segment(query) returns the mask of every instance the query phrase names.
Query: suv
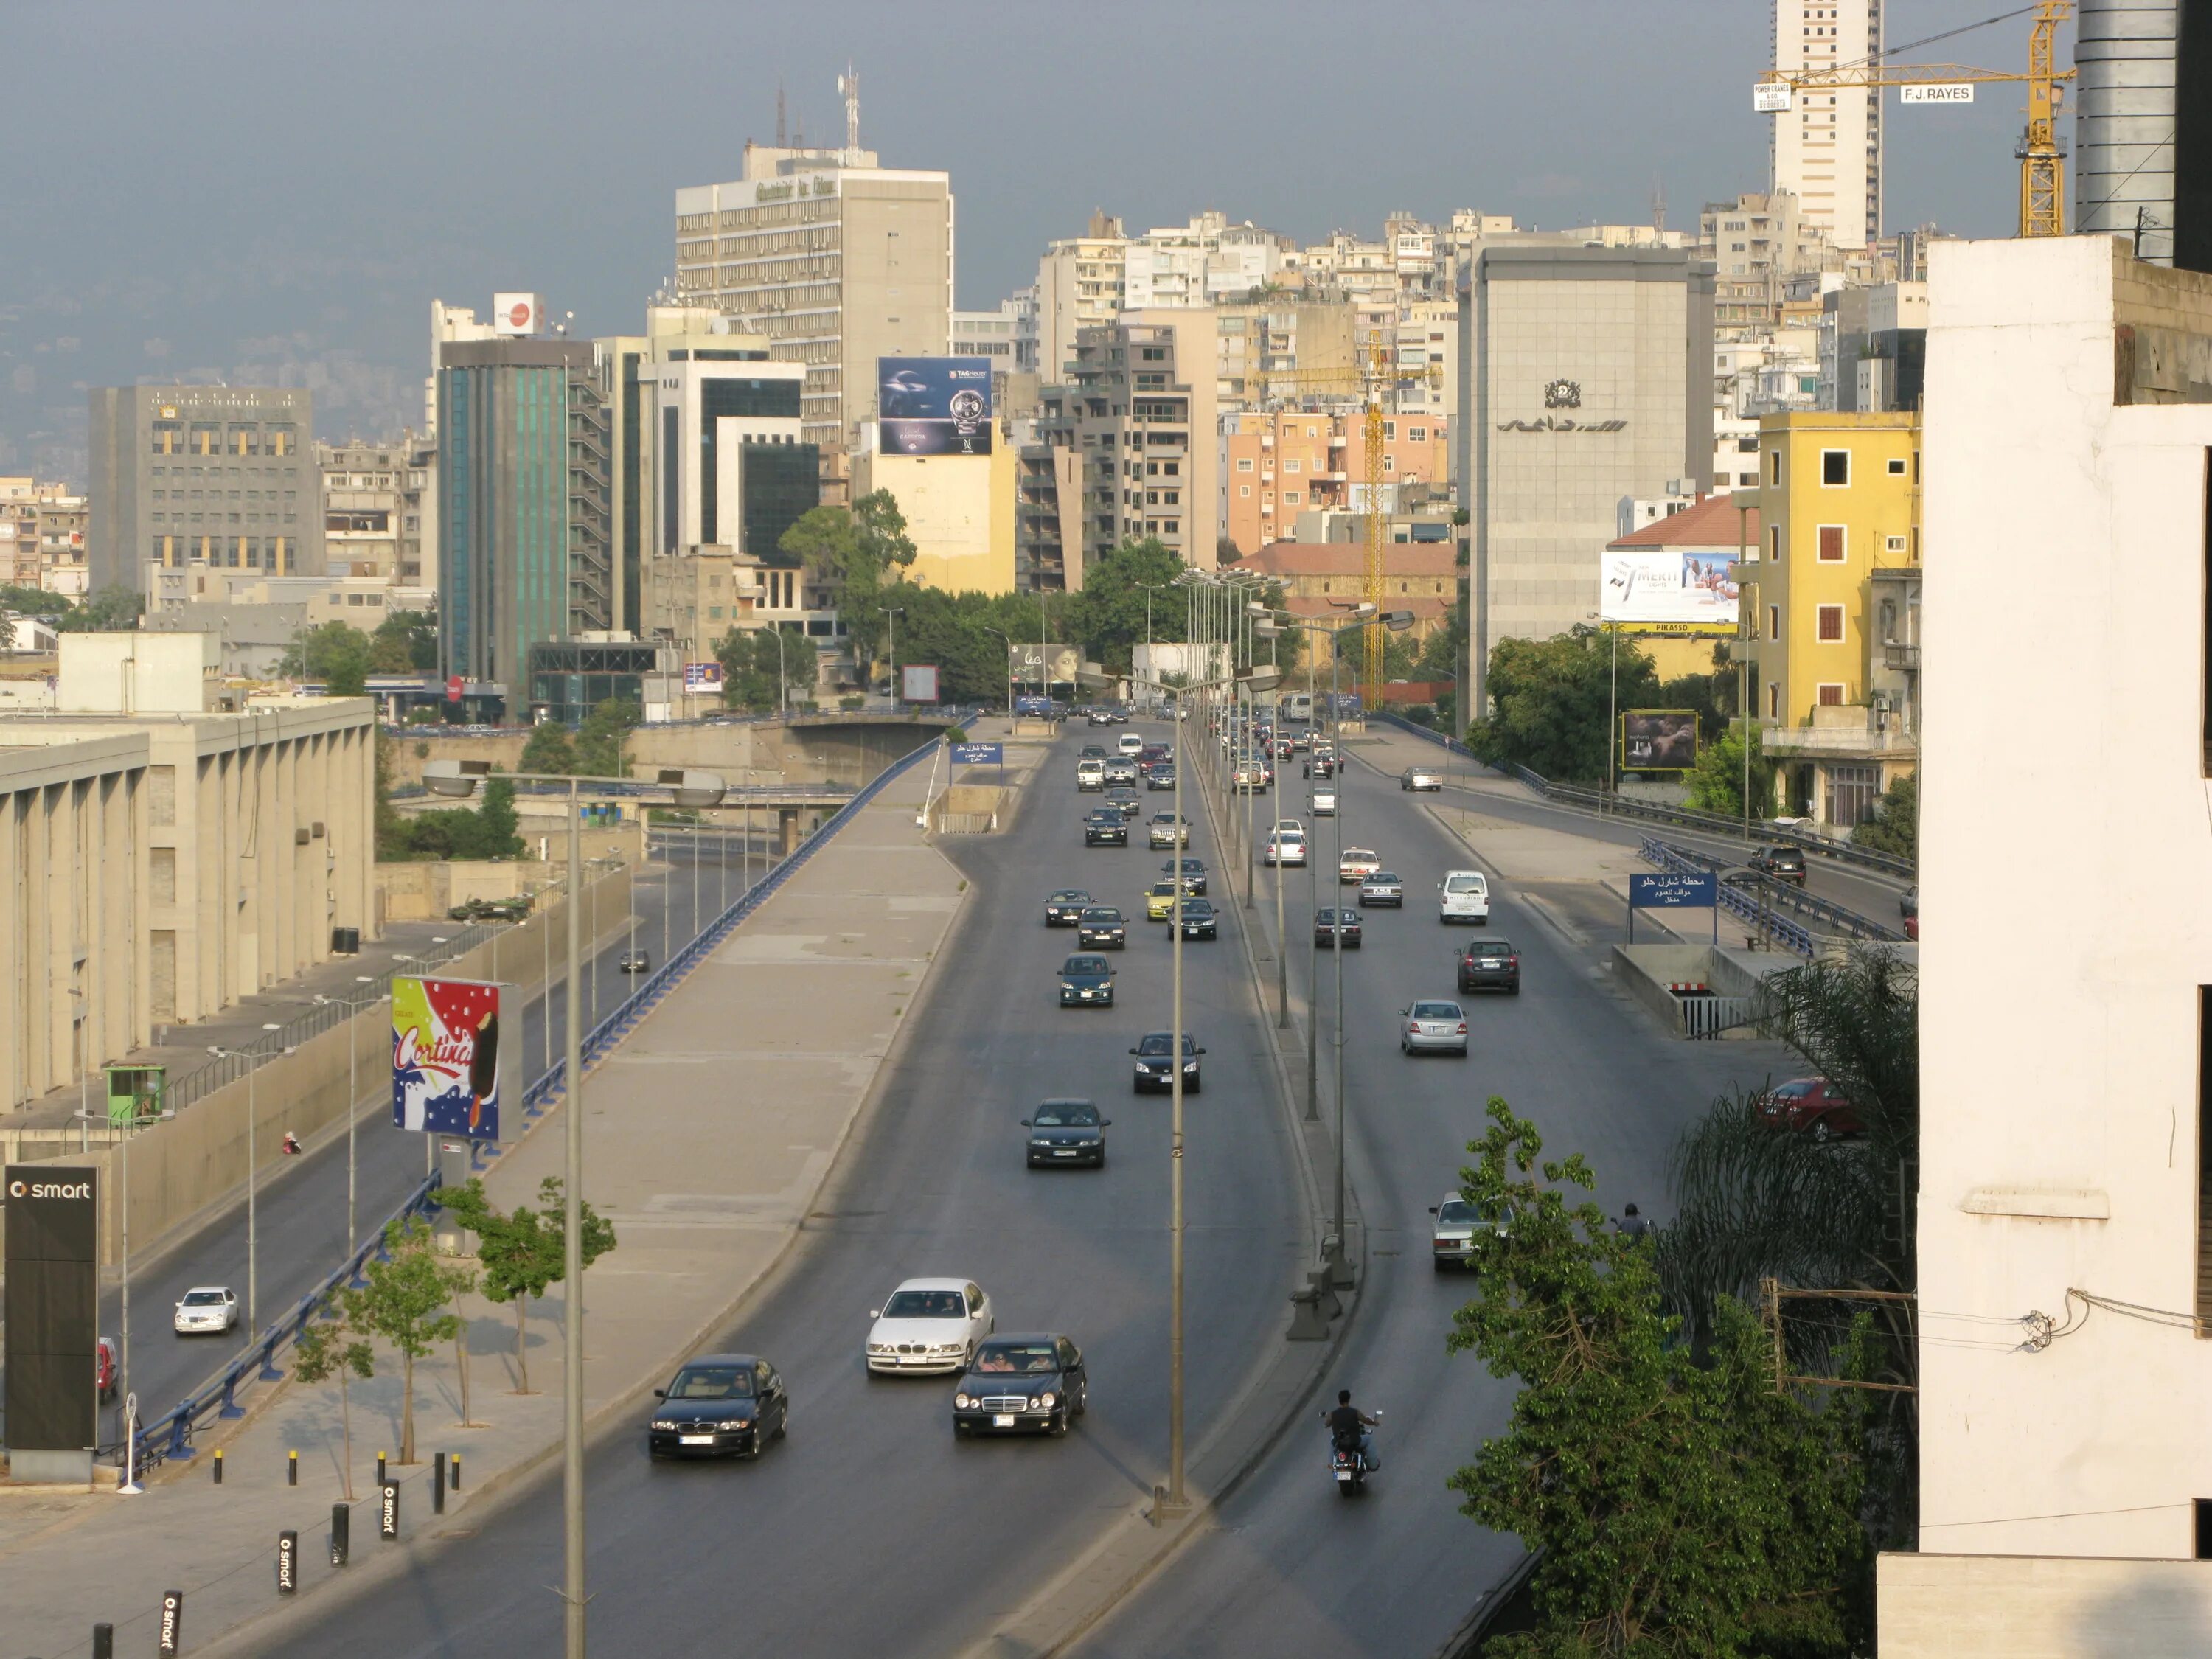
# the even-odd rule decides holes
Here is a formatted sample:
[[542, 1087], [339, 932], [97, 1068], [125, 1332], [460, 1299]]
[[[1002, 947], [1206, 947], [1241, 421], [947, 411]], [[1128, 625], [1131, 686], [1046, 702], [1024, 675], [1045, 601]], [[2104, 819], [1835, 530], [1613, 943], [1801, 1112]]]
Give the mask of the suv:
[[1807, 863], [1803, 850], [1796, 846], [1777, 844], [1759, 848], [1748, 860], [1749, 868], [1776, 881], [1794, 883], [1802, 888], [1807, 881]]
[[1498, 989], [1517, 996], [1520, 989], [1520, 965], [1517, 951], [1509, 940], [1487, 937], [1470, 943], [1464, 951], [1455, 952], [1457, 988], [1462, 994], [1480, 989]]
[[1117, 807], [1097, 808], [1087, 816], [1084, 823], [1085, 847], [1112, 846], [1127, 847], [1128, 841], [1127, 819]]

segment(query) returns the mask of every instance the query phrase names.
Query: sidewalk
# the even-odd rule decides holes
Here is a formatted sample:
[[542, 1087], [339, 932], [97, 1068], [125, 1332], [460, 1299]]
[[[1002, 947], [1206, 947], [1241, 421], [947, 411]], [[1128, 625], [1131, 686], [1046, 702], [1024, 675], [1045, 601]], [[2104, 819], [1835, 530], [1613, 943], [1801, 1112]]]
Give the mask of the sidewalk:
[[[915, 824], [927, 781], [926, 767], [903, 775], [830, 842], [586, 1079], [587, 1197], [615, 1223], [619, 1245], [592, 1270], [586, 1408], [594, 1425], [663, 1375], [679, 1354], [721, 1324], [785, 1250], [841, 1147], [962, 903], [960, 878]], [[224, 1484], [211, 1483], [211, 1437], [190, 1463], [161, 1469], [144, 1496], [0, 1494], [0, 1659], [86, 1653], [95, 1620], [115, 1625], [118, 1651], [149, 1651], [162, 1592], [182, 1589], [186, 1651], [207, 1650], [222, 1634], [283, 1604], [307, 1607], [333, 1577], [326, 1540], [332, 1503], [342, 1498], [337, 1389], [288, 1385], [272, 1390], [225, 1444]], [[421, 1464], [400, 1470], [402, 1538], [440, 1524], [471, 1530], [466, 1511], [557, 1450], [562, 1414], [559, 1286], [526, 1322], [532, 1396], [515, 1395], [514, 1310], [467, 1298], [471, 1415], [483, 1427], [460, 1427], [459, 1371], [450, 1353], [418, 1364], [416, 1412]], [[380, 1350], [376, 1379], [353, 1386], [355, 1471], [351, 1577], [398, 1565], [401, 1555], [379, 1541], [373, 1465], [379, 1449], [396, 1454], [399, 1412], [397, 1356]], [[485, 1179], [497, 1205], [535, 1204], [539, 1179], [561, 1170], [563, 1129], [557, 1109], [501, 1157]], [[432, 1522], [429, 1455], [459, 1452], [464, 1486]], [[299, 1532], [301, 1595], [281, 1604], [274, 1586], [277, 1533]], [[769, 1081], [733, 1100], [726, 1080], [739, 1075]], [[286, 1485], [286, 1450], [300, 1450], [299, 1486]]]

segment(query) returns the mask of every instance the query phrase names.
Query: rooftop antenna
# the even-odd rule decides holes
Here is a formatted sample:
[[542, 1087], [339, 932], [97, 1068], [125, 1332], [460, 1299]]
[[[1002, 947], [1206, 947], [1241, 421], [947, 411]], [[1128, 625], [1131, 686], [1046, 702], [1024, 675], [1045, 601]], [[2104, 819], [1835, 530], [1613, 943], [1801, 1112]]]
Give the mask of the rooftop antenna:
[[1663, 233], [1665, 229], [1666, 200], [1663, 180], [1655, 179], [1651, 204], [1653, 225], [1655, 231]]
[[776, 114], [775, 144], [778, 150], [787, 148], [786, 96], [783, 82], [780, 76], [776, 97]]
[[845, 105], [846, 118], [846, 147], [842, 163], [848, 167], [858, 167], [860, 153], [860, 84], [857, 74], [848, 60], [848, 70], [838, 78], [837, 88]]

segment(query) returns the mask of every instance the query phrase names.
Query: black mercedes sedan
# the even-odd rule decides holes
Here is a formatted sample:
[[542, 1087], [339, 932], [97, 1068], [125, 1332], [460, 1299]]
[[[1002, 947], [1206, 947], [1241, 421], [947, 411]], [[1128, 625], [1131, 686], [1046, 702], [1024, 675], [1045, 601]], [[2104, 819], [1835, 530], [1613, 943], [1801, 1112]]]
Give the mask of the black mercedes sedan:
[[1048, 927], [1072, 927], [1076, 925], [1083, 910], [1091, 907], [1097, 901], [1085, 890], [1060, 890], [1051, 895], [1045, 902], [1045, 922]]
[[[1146, 1034], [1130, 1052], [1136, 1059], [1133, 1079], [1134, 1092], [1171, 1090], [1173, 1082], [1172, 1033], [1162, 1031]], [[1206, 1051], [1188, 1031], [1182, 1037], [1183, 1085], [1186, 1094], [1201, 1091], [1202, 1076], [1199, 1059]]]
[[1091, 949], [1125, 949], [1127, 945], [1126, 921], [1121, 912], [1115, 907], [1094, 906], [1085, 910], [1078, 921], [1078, 943]]
[[1208, 898], [1185, 896], [1182, 908], [1182, 934], [1186, 940], [1212, 939], [1218, 938], [1218, 917]]
[[657, 1403], [647, 1431], [648, 1455], [758, 1457], [769, 1440], [782, 1437], [787, 1422], [788, 1398], [783, 1383], [769, 1361], [750, 1354], [704, 1355], [686, 1362], [666, 1388], [654, 1390]]
[[1104, 1168], [1107, 1158], [1103, 1130], [1111, 1121], [1102, 1118], [1094, 1103], [1087, 1100], [1069, 1098], [1044, 1101], [1022, 1124], [1028, 1131], [1026, 1162], [1031, 1169], [1057, 1164]]
[[1060, 1437], [1087, 1409], [1087, 1378], [1082, 1353], [1066, 1334], [1044, 1334], [992, 1337], [982, 1343], [954, 1394], [955, 1435], [963, 1437], [979, 1432], [1040, 1432]]
[[1059, 980], [1059, 1002], [1060, 1006], [1112, 1006], [1114, 1002], [1114, 970], [1103, 957], [1087, 953], [1069, 956], [1063, 963]]

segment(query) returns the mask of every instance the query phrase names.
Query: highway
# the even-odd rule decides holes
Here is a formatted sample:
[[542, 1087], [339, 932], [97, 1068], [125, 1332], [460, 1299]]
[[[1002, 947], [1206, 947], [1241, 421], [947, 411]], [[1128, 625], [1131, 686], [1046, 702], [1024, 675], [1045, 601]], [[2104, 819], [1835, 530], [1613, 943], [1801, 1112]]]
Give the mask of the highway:
[[[242, 1193], [235, 1206], [151, 1260], [133, 1263], [129, 1389], [137, 1395], [142, 1422], [161, 1416], [205, 1381], [247, 1342], [242, 1309], [247, 1285], [247, 1212]], [[264, 1326], [290, 1309], [336, 1267], [346, 1253], [346, 1146], [343, 1135], [265, 1172], [256, 1201], [260, 1315]], [[389, 1042], [364, 1033], [359, 1057], [362, 1102], [356, 1133], [356, 1216], [362, 1237], [368, 1236], [426, 1174], [423, 1137], [393, 1131], [378, 1076], [389, 1076]], [[726, 873], [714, 856], [702, 859], [696, 872], [681, 849], [672, 861], [647, 863], [636, 882], [637, 939], [657, 965], [661, 960], [664, 913], [678, 943], [690, 936], [695, 895], [709, 921], [723, 888], [737, 897], [743, 875], [733, 838]], [[170, 1327], [173, 1305], [188, 1287], [210, 1283], [230, 1285], [241, 1299], [241, 1329], [234, 1338], [179, 1337]], [[586, 1021], [591, 1024], [593, 993], [601, 1018], [629, 994], [634, 981], [617, 967], [628, 939], [617, 937], [592, 956], [586, 980]], [[525, 1082], [545, 1067], [545, 999], [532, 999], [521, 1023], [518, 1073]], [[565, 963], [555, 942], [551, 1042], [556, 1056], [565, 1036]], [[122, 1328], [119, 1287], [103, 1292], [100, 1329], [112, 1335]], [[102, 1413], [102, 1441], [120, 1441], [120, 1397]], [[264, 1099], [258, 1115], [273, 1139], [283, 1134], [283, 1117]], [[501, 974], [530, 970], [501, 962]]]
[[[755, 1464], [653, 1464], [641, 1444], [649, 1401], [591, 1447], [587, 1472], [592, 1640], [607, 1652], [942, 1653], [978, 1637], [1162, 1479], [1166, 1449], [1168, 1102], [1131, 1094], [1131, 1043], [1169, 1020], [1167, 929], [1144, 921], [1140, 896], [1166, 855], [1143, 848], [1085, 849], [1072, 775], [1078, 736], [1064, 738], [1001, 834], [939, 843], [972, 883], [969, 906], [904, 1039], [796, 1248], [737, 1322], [705, 1346], [763, 1352], [781, 1370], [793, 1394], [789, 1437]], [[1186, 946], [1186, 1018], [1205, 1048], [1203, 1091], [1188, 1102], [1188, 1425], [1196, 1443], [1249, 1372], [1280, 1343], [1300, 1251], [1284, 1129], [1236, 937]], [[342, 1659], [454, 1653], [534, 1659], [559, 1649], [560, 1486], [550, 1469], [488, 1513], [465, 1545], [431, 1545], [368, 1604], [333, 1606], [283, 1650]], [[1066, 1439], [956, 1443], [950, 1428], [951, 1378], [871, 1379], [861, 1362], [868, 1314], [901, 1278], [930, 1273], [973, 1276], [994, 1298], [1000, 1329], [1064, 1329], [1086, 1350], [1091, 1413]], [[1055, 972], [1074, 934], [1042, 925], [1045, 896], [1079, 884], [1133, 916], [1115, 1010], [1060, 1010]], [[1019, 1120], [1042, 1097], [1090, 1095], [1112, 1120], [1105, 1170], [1027, 1170]], [[1202, 832], [1191, 851], [1216, 862]]]
[[[1406, 910], [1366, 912], [1364, 946], [1344, 962], [1351, 1177], [1370, 1232], [1362, 1300], [1336, 1376], [1364, 1409], [1385, 1413], [1376, 1444], [1384, 1468], [1358, 1502], [1336, 1496], [1319, 1418], [1289, 1435], [1224, 1504], [1213, 1530], [1198, 1538], [1075, 1650], [1087, 1659], [1267, 1654], [1304, 1659], [1361, 1655], [1417, 1659], [1438, 1651], [1477, 1600], [1522, 1554], [1516, 1540], [1486, 1533], [1461, 1515], [1444, 1480], [1507, 1421], [1515, 1385], [1492, 1378], [1475, 1356], [1447, 1357], [1443, 1342], [1465, 1285], [1433, 1271], [1426, 1210], [1455, 1187], [1465, 1143], [1483, 1131], [1486, 1097], [1499, 1093], [1544, 1133], [1549, 1149], [1589, 1155], [1608, 1213], [1633, 1200], [1648, 1214], [1666, 1215], [1665, 1159], [1677, 1135], [1723, 1090], [1793, 1073], [1777, 1044], [1674, 1041], [1606, 984], [1601, 939], [1571, 943], [1518, 900], [1509, 884], [1494, 884], [1491, 928], [1520, 947], [1522, 994], [1469, 998], [1470, 1058], [1401, 1056], [1393, 1018], [1415, 995], [1455, 996], [1448, 951], [1468, 934], [1438, 926], [1433, 891], [1443, 869], [1473, 862], [1426, 810], [1454, 795], [1412, 795], [1358, 760], [1363, 744], [1352, 738], [1343, 794], [1343, 844], [1372, 847], [1407, 881]], [[1287, 764], [1283, 801], [1262, 798], [1262, 823], [1276, 811], [1304, 818], [1316, 836], [1324, 903], [1333, 887], [1336, 828], [1302, 811], [1305, 785]], [[1481, 809], [1587, 834], [1618, 826], [1485, 794]], [[1286, 878], [1294, 994], [1302, 994], [1305, 969], [1304, 872]], [[1256, 915], [1272, 929], [1271, 875], [1263, 870]], [[1334, 999], [1334, 963], [1321, 952], [1322, 997]], [[1331, 1061], [1324, 1033], [1321, 1069], [1326, 1112]]]

